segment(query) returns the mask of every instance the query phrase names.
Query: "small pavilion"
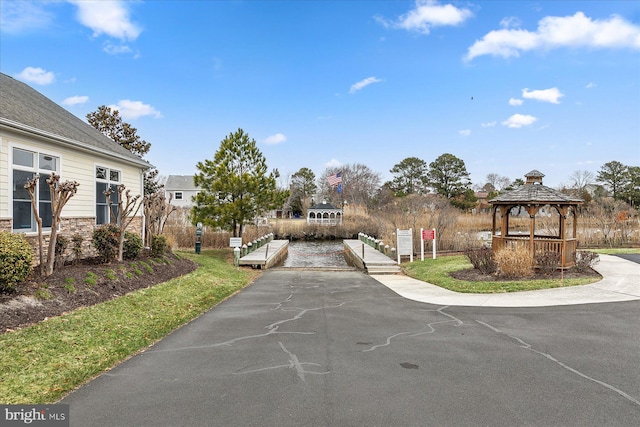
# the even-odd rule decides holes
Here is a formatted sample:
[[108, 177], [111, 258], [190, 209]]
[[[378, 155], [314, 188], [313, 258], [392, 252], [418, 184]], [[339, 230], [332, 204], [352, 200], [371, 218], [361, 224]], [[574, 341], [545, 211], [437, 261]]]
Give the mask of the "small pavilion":
[[343, 210], [323, 201], [323, 202], [310, 207], [307, 214], [307, 224], [336, 225], [342, 224]]
[[[538, 253], [555, 252], [561, 255], [561, 268], [567, 268], [575, 265], [575, 255], [577, 248], [577, 226], [578, 206], [584, 203], [582, 199], [567, 195], [542, 184], [543, 173], [533, 170], [525, 175], [526, 180], [525, 184], [511, 191], [498, 196], [488, 201], [492, 206], [493, 217], [492, 222], [492, 250], [496, 251], [506, 247], [513, 247], [517, 245], [527, 245], [530, 249], [533, 256]], [[555, 211], [558, 217], [557, 235], [548, 235], [536, 232], [536, 216], [547, 205], [551, 214]], [[529, 235], [512, 233], [510, 229], [510, 220], [522, 210], [513, 208], [523, 208], [529, 216]], [[567, 219], [573, 215], [572, 230], [567, 232], [566, 227]], [[548, 228], [544, 233], [550, 233]]]

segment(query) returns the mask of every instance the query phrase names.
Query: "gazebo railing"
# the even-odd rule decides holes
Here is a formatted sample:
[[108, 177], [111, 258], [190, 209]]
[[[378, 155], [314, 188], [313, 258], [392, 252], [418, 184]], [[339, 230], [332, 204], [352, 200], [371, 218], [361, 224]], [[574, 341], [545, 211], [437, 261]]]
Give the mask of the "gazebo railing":
[[[553, 252], [562, 254], [563, 258], [561, 262], [561, 267], [572, 267], [575, 263], [575, 253], [577, 249], [577, 239], [572, 238], [564, 240], [548, 236], [534, 236], [534, 254], [542, 254], [546, 252]], [[509, 248], [522, 247], [530, 248], [530, 242], [529, 236], [508, 236], [504, 237], [499, 235], [494, 235], [492, 239], [492, 247], [495, 252], [505, 247]]]
[[343, 222], [341, 218], [307, 218], [308, 224], [313, 224], [332, 225], [339, 225]]

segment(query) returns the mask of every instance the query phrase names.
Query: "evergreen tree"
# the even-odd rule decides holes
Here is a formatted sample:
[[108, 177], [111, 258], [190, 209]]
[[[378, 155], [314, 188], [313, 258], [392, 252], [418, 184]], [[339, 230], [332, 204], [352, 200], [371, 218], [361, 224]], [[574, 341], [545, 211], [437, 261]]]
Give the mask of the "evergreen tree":
[[628, 167], [617, 161], [612, 161], [604, 164], [601, 168], [597, 175], [597, 180], [605, 185], [611, 192], [614, 199], [619, 200], [621, 199], [622, 193], [625, 188], [629, 183]]
[[449, 153], [445, 153], [429, 164], [428, 178], [430, 186], [439, 194], [450, 200], [464, 194], [470, 187], [470, 183], [469, 174], [466, 169], [464, 161]]
[[276, 180], [279, 175], [277, 170], [267, 174], [266, 160], [257, 147], [255, 140], [251, 139], [241, 128], [230, 134], [222, 140], [214, 159], [196, 163], [199, 172], [194, 175], [194, 183], [203, 190], [195, 196], [195, 205], [192, 209], [193, 223], [199, 222], [231, 231], [234, 237], [242, 237], [244, 225], [254, 220], [255, 217], [269, 210], [281, 207], [288, 196], [288, 191], [276, 189]]
[[416, 157], [408, 157], [393, 167], [390, 171], [394, 176], [392, 183], [392, 187], [396, 196], [404, 196], [412, 194], [423, 194], [427, 192], [428, 184], [427, 174], [428, 170], [426, 162]]

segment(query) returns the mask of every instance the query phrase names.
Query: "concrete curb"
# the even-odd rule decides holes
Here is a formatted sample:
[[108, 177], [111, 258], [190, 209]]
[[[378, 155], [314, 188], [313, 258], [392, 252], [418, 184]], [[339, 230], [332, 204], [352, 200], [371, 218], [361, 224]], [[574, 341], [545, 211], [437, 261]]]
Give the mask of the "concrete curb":
[[467, 294], [454, 292], [443, 288], [402, 275], [372, 275], [371, 277], [389, 288], [401, 296], [411, 300], [439, 305], [456, 306], [511, 307], [538, 307], [586, 304], [640, 300], [640, 264], [611, 255], [600, 255], [600, 262], [594, 267], [604, 278], [598, 282], [587, 285], [532, 291], [492, 294]]

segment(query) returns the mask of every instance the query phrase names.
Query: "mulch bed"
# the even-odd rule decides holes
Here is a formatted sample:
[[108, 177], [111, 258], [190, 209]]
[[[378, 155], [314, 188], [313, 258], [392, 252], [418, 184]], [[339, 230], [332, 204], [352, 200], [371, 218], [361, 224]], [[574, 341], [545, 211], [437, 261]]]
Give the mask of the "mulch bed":
[[[37, 323], [43, 320], [83, 307], [90, 306], [116, 298], [132, 291], [149, 287], [189, 273], [197, 268], [197, 264], [190, 260], [177, 257], [169, 252], [161, 259], [142, 257], [135, 260], [102, 264], [95, 260], [87, 260], [77, 265], [66, 265], [56, 270], [51, 276], [41, 277], [35, 273], [28, 280], [17, 286], [15, 292], [0, 292], [0, 334]], [[95, 285], [86, 284], [87, 273], [92, 273], [97, 276]], [[152, 271], [138, 262], [143, 261]], [[115, 274], [115, 278], [108, 278]], [[49, 298], [44, 300], [43, 295]]]

